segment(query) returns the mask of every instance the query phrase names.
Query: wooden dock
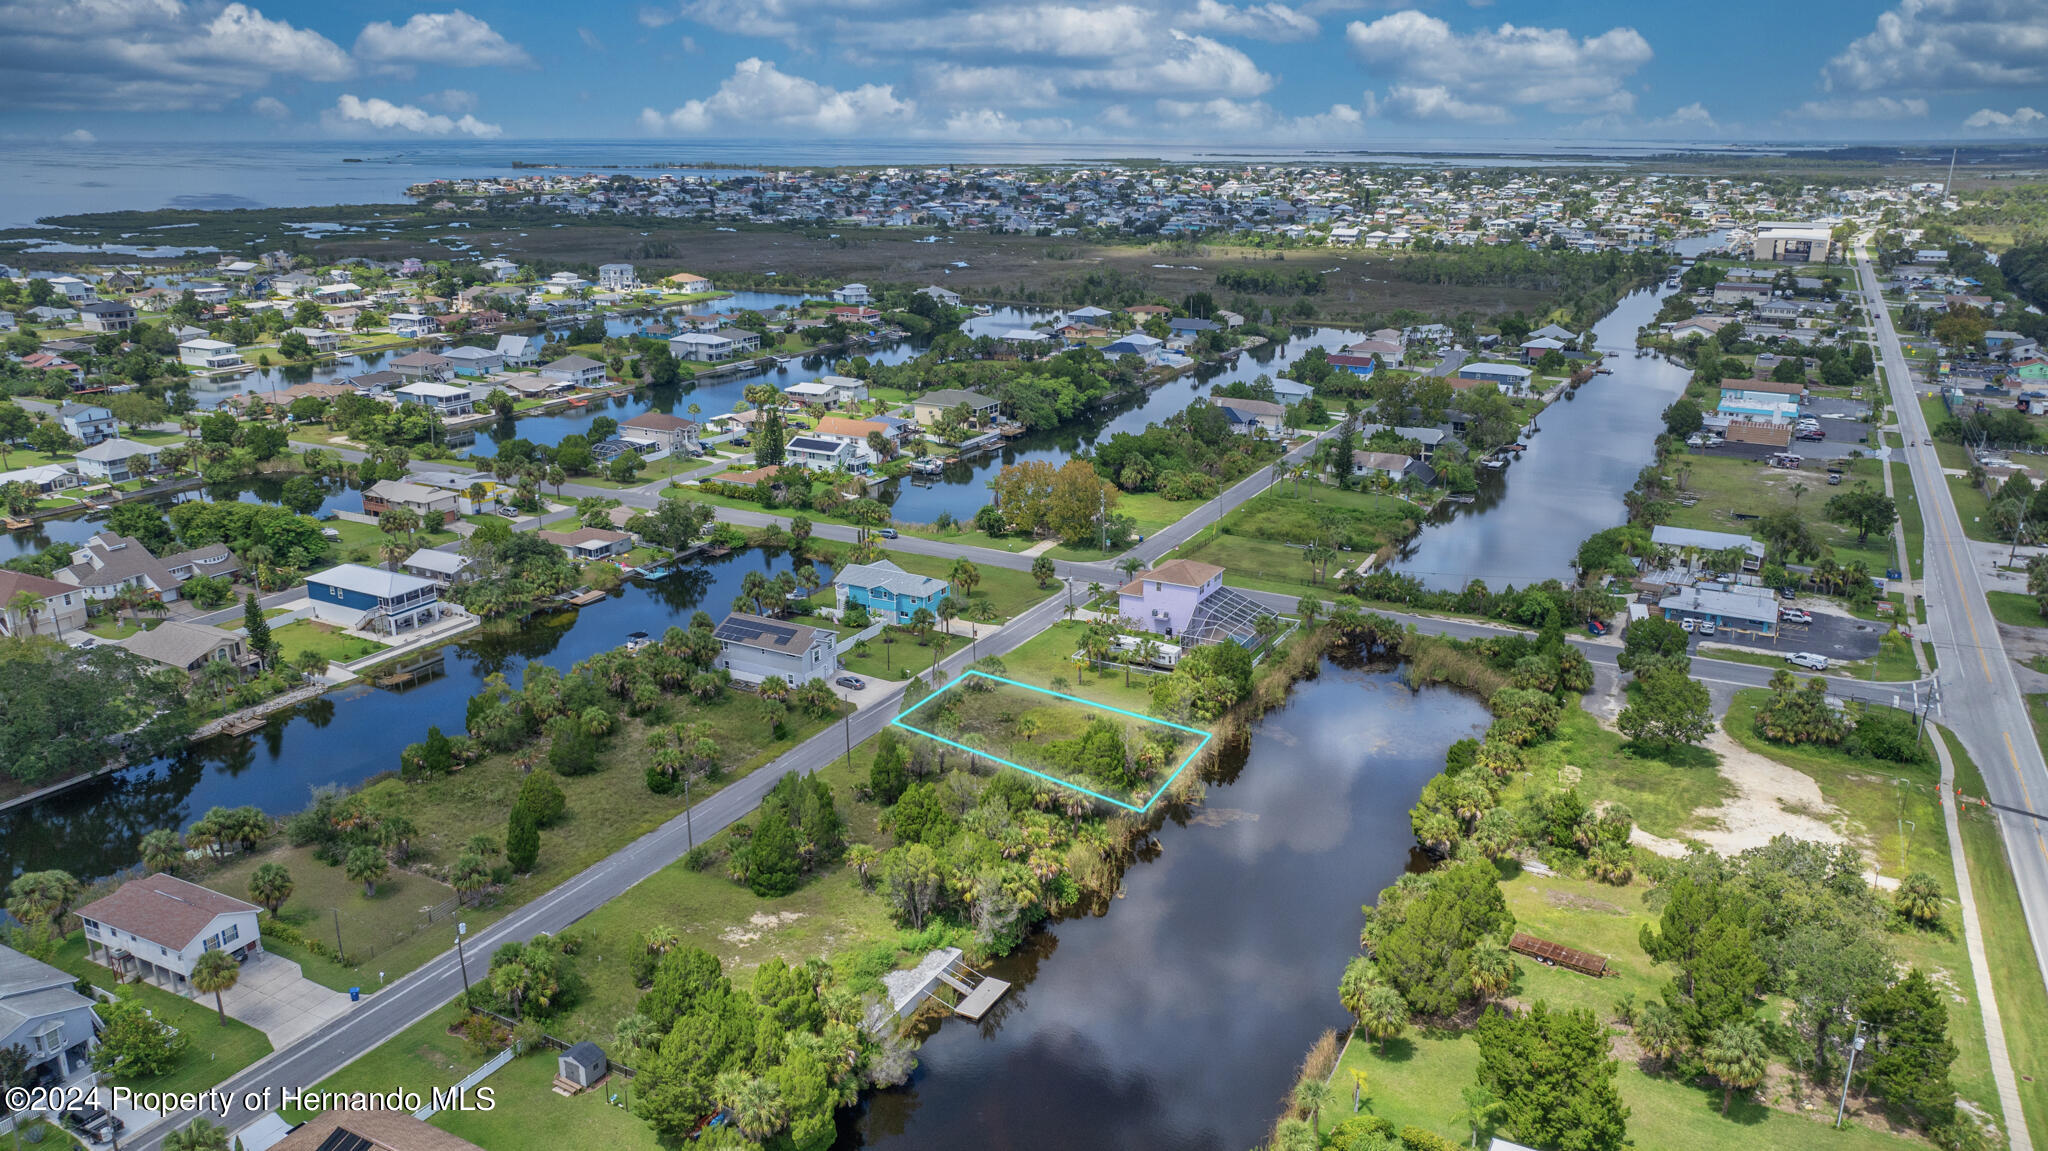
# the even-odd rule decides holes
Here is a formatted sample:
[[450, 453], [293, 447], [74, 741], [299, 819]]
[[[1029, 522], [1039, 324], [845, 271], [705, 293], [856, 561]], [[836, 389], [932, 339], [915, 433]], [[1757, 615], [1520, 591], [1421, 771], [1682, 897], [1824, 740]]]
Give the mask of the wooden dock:
[[[1012, 989], [1009, 982], [984, 975], [965, 964], [958, 948], [943, 948], [930, 952], [915, 968], [885, 974], [883, 981], [898, 1018], [909, 1018], [924, 1000], [930, 999], [965, 1019], [979, 1021]], [[941, 986], [953, 992], [950, 1002], [940, 991]]]
[[597, 589], [583, 589], [562, 594], [562, 601], [572, 606], [584, 606], [606, 598], [607, 592]]

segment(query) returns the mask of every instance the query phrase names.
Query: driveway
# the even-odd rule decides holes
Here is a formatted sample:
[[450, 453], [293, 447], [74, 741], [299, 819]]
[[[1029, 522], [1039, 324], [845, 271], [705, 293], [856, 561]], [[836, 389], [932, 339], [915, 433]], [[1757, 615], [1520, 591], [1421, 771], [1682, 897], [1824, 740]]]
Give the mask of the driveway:
[[[264, 951], [244, 963], [236, 986], [223, 994], [222, 999], [227, 1015], [265, 1032], [274, 1048], [280, 1050], [345, 1013], [351, 1007], [347, 993], [329, 989], [304, 977], [298, 963]], [[212, 998], [201, 995], [198, 1002]]]
[[[1889, 627], [1843, 615], [1827, 614], [1814, 609], [1813, 601], [1804, 600], [1787, 606], [1802, 607], [1814, 613], [1811, 626], [1780, 621], [1778, 637], [1763, 637], [1722, 628], [1705, 642], [1777, 653], [1811, 652], [1839, 662], [1874, 658], [1880, 650], [1880, 638]], [[1699, 654], [1711, 655], [1711, 650]]]

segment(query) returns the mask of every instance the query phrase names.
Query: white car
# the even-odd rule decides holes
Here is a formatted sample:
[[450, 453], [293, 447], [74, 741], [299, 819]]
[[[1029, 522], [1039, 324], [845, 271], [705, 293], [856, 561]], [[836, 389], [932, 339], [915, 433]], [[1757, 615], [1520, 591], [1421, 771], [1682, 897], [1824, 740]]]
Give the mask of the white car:
[[1698, 623], [1696, 630], [1696, 634], [1700, 636], [1711, 636], [1716, 634], [1716, 626], [1713, 622], [1703, 620]]
[[1698, 621], [1694, 619], [1688, 618], [1680, 621], [1680, 625], [1683, 630], [1688, 633], [1693, 632], [1698, 625]]
[[1828, 658], [1814, 653], [1801, 652], [1789, 654], [1785, 657], [1787, 662], [1799, 667], [1815, 671], [1826, 671], [1830, 664]]

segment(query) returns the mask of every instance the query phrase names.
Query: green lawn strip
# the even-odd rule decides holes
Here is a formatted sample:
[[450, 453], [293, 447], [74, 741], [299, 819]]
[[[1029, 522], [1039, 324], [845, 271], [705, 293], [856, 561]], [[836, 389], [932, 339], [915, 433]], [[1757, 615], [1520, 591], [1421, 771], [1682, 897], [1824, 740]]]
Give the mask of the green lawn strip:
[[1125, 686], [1125, 672], [1120, 666], [1106, 665], [1100, 672], [1070, 658], [1079, 650], [1088, 626], [1078, 621], [1060, 621], [1002, 658], [1005, 678], [1058, 691], [1143, 715], [1151, 713], [1150, 677], [1132, 672], [1129, 687]]
[[1982, 775], [1957, 738], [1939, 727], [1955, 765], [1955, 790], [1965, 800], [1959, 804], [1959, 822], [1988, 966], [1994, 984], [2009, 1053], [2017, 1079], [2016, 1083], [2030, 1130], [2048, 1131], [2048, 1029], [2039, 1025], [2048, 1015], [2048, 990], [2038, 976], [2039, 968], [1996, 814], [1970, 798], [1981, 799], [1987, 794]]
[[1713, 767], [1717, 757], [1701, 748], [1674, 753], [1668, 760], [1634, 753], [1619, 734], [1601, 726], [1595, 717], [1580, 708], [1567, 708], [1553, 739], [1527, 749], [1530, 769], [1527, 779], [1516, 782], [1512, 788], [1550, 789], [1558, 784], [1560, 769], [1570, 765], [1580, 773], [1579, 791], [1590, 802], [1617, 801], [1627, 806], [1640, 828], [1666, 838], [1681, 838], [1696, 810], [1711, 809], [1736, 792], [1734, 786]]
[[[1961, 444], [1936, 435], [1934, 445], [1940, 466], [1946, 469], [1967, 470], [1973, 462], [1966, 448]], [[1921, 396], [1920, 403], [1930, 433], [1937, 431], [1951, 419], [1945, 406], [1938, 396]]]
[[[1827, 485], [1825, 475], [1814, 471], [1771, 468], [1759, 461], [1708, 455], [1689, 455], [1676, 459], [1666, 472], [1687, 496], [1698, 497], [1691, 507], [1672, 501], [1667, 522], [1674, 527], [1753, 534], [1758, 518], [1780, 510], [1798, 513], [1816, 539], [1831, 548], [1836, 561], [1845, 565], [1860, 560], [1876, 575], [1895, 565], [1897, 556], [1886, 536], [1876, 535], [1859, 543], [1855, 532], [1825, 519], [1825, 504], [1836, 490]], [[1882, 488], [1882, 473], [1876, 460], [1849, 460], [1844, 487], [1857, 482], [1869, 482], [1873, 488]]]
[[[280, 910], [280, 920], [332, 953], [338, 932], [344, 955], [374, 957], [426, 929], [420, 908], [438, 906], [454, 896], [451, 886], [424, 875], [394, 868], [378, 883], [375, 897], [365, 897], [363, 884], [347, 879], [342, 868], [319, 861], [312, 849], [282, 845], [235, 860], [200, 880], [203, 884], [238, 898], [248, 898], [248, 877], [262, 864], [276, 862], [288, 868], [295, 888]], [[331, 987], [363, 986], [367, 992], [378, 987], [375, 972], [381, 967], [391, 977], [397, 973], [380, 962], [362, 961], [360, 966], [345, 966], [329, 958], [315, 956], [328, 978], [315, 979]], [[443, 939], [437, 925], [434, 931], [439, 950], [452, 945], [452, 936]]]
[[864, 655], [858, 648], [848, 651], [840, 660], [842, 669], [849, 673], [873, 679], [900, 681], [930, 670], [936, 658], [942, 659], [970, 643], [969, 637], [932, 632], [922, 644], [906, 629], [891, 627], [867, 642]]
[[572, 482], [601, 488], [614, 489], [636, 488], [652, 482], [669, 479], [677, 475], [693, 471], [703, 466], [703, 461], [685, 454], [673, 454], [661, 459], [645, 463], [632, 480], [622, 482], [614, 480], [606, 473], [577, 476]]
[[1945, 475], [1966, 538], [1987, 542], [2002, 542], [1995, 533], [1988, 497], [1970, 482], [1966, 476]]
[[54, 965], [96, 985], [143, 1004], [154, 1018], [175, 1028], [191, 1042], [186, 1052], [170, 1071], [154, 1078], [113, 1080], [118, 1085], [142, 1091], [192, 1092], [215, 1086], [272, 1051], [271, 1044], [262, 1031], [230, 1018], [224, 1024], [209, 997], [199, 1002], [148, 984], [117, 984], [115, 973], [89, 960], [83, 931], [71, 934], [58, 947]]
[[[461, 1008], [453, 1003], [443, 1006], [317, 1084], [321, 1092], [380, 1093], [396, 1090], [415, 1091], [428, 1097], [434, 1089], [451, 1087], [495, 1053], [475, 1053], [447, 1030], [465, 1014]], [[303, 1122], [320, 1112], [316, 1110], [279, 1109], [288, 1122]]]
[[603, 1148], [607, 1151], [659, 1151], [662, 1146], [647, 1122], [634, 1115], [627, 1107], [613, 1105], [608, 1098], [616, 1093], [624, 1103], [632, 1083], [623, 1076], [612, 1077], [603, 1090], [565, 1097], [551, 1090], [557, 1067], [555, 1050], [544, 1049], [523, 1054], [481, 1084], [493, 1090], [494, 1101], [489, 1111], [476, 1104], [467, 1109], [451, 1108], [439, 1111], [429, 1120], [433, 1125], [478, 1146], [509, 1151], [520, 1148], [557, 1147]]
[[91, 634], [107, 640], [117, 640], [146, 631], [154, 629], [161, 620], [147, 617], [138, 623], [125, 613], [108, 611], [94, 617], [86, 629]]
[[1891, 465], [1895, 501], [1902, 522], [1908, 562], [1910, 566], [1909, 577], [1918, 580], [1924, 575], [1924, 522], [1917, 495], [1907, 466], [1901, 462]]
[[[386, 540], [385, 534], [374, 524], [367, 524], [345, 519], [335, 519], [323, 523], [322, 528], [334, 530], [339, 537], [329, 539], [329, 557], [339, 562], [358, 562], [374, 566], [383, 563], [381, 549]], [[456, 538], [454, 533], [442, 530], [419, 532], [415, 538], [415, 547], [433, 547]]]
[[1999, 623], [2022, 628], [2039, 628], [2048, 627], [2048, 618], [2042, 615], [2038, 601], [2033, 596], [2020, 593], [1997, 591], [1987, 591], [1986, 596], [1992, 614]]
[[2030, 721], [2037, 738], [2044, 746], [2048, 746], [2048, 695], [2040, 694], [2027, 694], [2025, 698]]
[[310, 620], [300, 620], [272, 630], [272, 635], [287, 660], [295, 660], [309, 651], [324, 655], [333, 663], [350, 662], [383, 650], [383, 645], [359, 637], [346, 634], [337, 626]]

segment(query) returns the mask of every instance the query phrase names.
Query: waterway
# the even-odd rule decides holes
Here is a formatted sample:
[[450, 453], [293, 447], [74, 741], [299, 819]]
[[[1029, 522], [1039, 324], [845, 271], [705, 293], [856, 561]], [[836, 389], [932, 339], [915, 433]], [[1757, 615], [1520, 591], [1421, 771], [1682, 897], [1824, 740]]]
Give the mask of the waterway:
[[[1684, 391], [1690, 371], [1660, 356], [1636, 356], [1637, 329], [1653, 321], [1668, 290], [1661, 285], [1632, 293], [1594, 327], [1596, 342], [1613, 373], [1594, 377], [1542, 413], [1528, 449], [1510, 468], [1483, 475], [1477, 501], [1467, 505], [1447, 504], [1404, 549], [1393, 567], [1435, 588], [1459, 588], [1478, 578], [1494, 589], [1572, 577], [1571, 563], [1585, 537], [1626, 520], [1623, 498], [1642, 468], [1654, 460], [1654, 440], [1663, 428], [1661, 412]], [[1723, 242], [1719, 234], [1680, 241], [1680, 253], [1690, 255]]]
[[1123, 892], [1102, 916], [1062, 921], [1036, 933], [1022, 951], [991, 966], [1016, 987], [980, 1025], [949, 1018], [925, 1039], [914, 1081], [842, 1114], [838, 1148], [1054, 1147], [1077, 1150], [1144, 1147], [1156, 1151], [1233, 1151], [1256, 1144], [1271, 1125], [1303, 1053], [1321, 1032], [1347, 1023], [1335, 992], [1339, 974], [1358, 948], [1359, 906], [1413, 865], [1406, 810], [1454, 740], [1481, 732], [1489, 718], [1480, 702], [1449, 689], [1409, 690], [1390, 666], [1325, 663], [1318, 678], [1298, 683], [1286, 707], [1268, 714], [1223, 764], [1202, 808], [1169, 822], [1124, 878]]
[[301, 810], [319, 785], [354, 785], [375, 774], [395, 769], [401, 748], [424, 737], [431, 724], [452, 735], [464, 729], [467, 702], [493, 673], [503, 673], [517, 686], [527, 662], [538, 661], [563, 670], [600, 651], [619, 646], [633, 630], [659, 634], [670, 625], [685, 625], [696, 609], [723, 616], [749, 570], [771, 575], [792, 566], [787, 554], [748, 549], [677, 572], [656, 584], [628, 584], [607, 599], [582, 608], [539, 615], [521, 624], [493, 627], [445, 647], [439, 673], [405, 688], [353, 685], [276, 715], [265, 728], [246, 736], [209, 739], [169, 758], [135, 766], [0, 814], [0, 877], [30, 869], [61, 868], [83, 877], [102, 876], [134, 864], [139, 836], [159, 827], [184, 828], [212, 806], [254, 804], [275, 815]]

